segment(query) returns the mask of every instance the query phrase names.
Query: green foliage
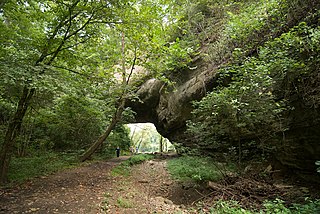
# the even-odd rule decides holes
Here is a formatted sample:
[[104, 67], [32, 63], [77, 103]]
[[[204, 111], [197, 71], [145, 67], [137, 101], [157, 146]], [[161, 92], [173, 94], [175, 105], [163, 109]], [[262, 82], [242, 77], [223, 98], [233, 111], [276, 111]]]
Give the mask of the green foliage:
[[267, 213], [280, 213], [287, 214], [291, 213], [290, 209], [288, 208], [284, 205], [284, 201], [280, 200], [281, 199], [277, 199], [273, 201], [266, 201], [264, 204], [265, 209], [264, 212]]
[[[17, 132], [21, 134], [17, 139], [17, 145], [12, 145], [19, 156], [26, 156], [41, 150], [80, 150], [92, 143], [111, 120], [121, 99], [136, 99], [136, 86], [130, 84], [137, 67], [139, 71], [138, 77], [148, 75], [156, 77], [166, 70], [172, 70], [172, 66], [183, 66], [188, 60], [190, 50], [179, 41], [168, 43], [166, 34], [171, 28], [164, 24], [164, 20], [171, 21], [170, 10], [166, 10], [170, 1], [113, 1], [108, 3], [97, 1], [47, 1], [29, 0], [19, 2], [7, 1], [0, 10], [0, 44], [0, 144], [2, 145], [7, 126], [15, 111], [22, 93], [23, 88], [34, 88], [36, 92], [28, 108], [25, 118], [18, 118], [25, 122]], [[114, 145], [120, 145], [124, 151], [130, 143], [125, 130], [119, 126], [112, 133], [109, 139], [110, 145], [102, 149], [112, 153]], [[120, 124], [132, 120], [133, 114], [130, 109], [125, 109], [122, 115]], [[126, 81], [121, 80], [122, 69], [127, 70], [125, 74]], [[150, 72], [144, 71], [151, 66], [157, 67]]]
[[238, 144], [242, 138], [251, 139], [260, 138], [261, 142], [268, 138], [276, 132], [283, 131], [285, 127], [281, 124], [280, 114], [284, 109], [284, 103], [281, 101], [275, 101], [275, 97], [272, 91], [272, 87], [273, 79], [268, 75], [269, 69], [269, 65], [255, 58], [252, 58], [240, 66], [231, 66], [224, 69], [223, 75], [232, 75], [232, 81], [228, 87], [221, 87], [210, 93], [199, 102], [195, 102], [195, 110], [193, 111], [194, 119], [188, 123], [188, 128], [190, 132], [196, 135], [202, 145], [206, 145], [213, 150], [220, 148], [225, 150], [231, 148], [230, 143], [234, 146], [239, 146]]
[[[194, 118], [188, 124], [189, 132], [193, 133], [197, 138], [200, 146], [204, 146], [213, 150], [221, 149], [226, 152], [234, 147], [237, 147], [239, 158], [246, 155], [242, 152], [247, 151], [256, 152], [255, 148], [259, 147], [266, 151], [274, 148], [268, 145], [264, 145], [267, 140], [273, 137], [276, 133], [283, 132], [287, 129], [286, 124], [283, 124], [282, 119], [283, 112], [291, 109], [284, 98], [288, 98], [289, 94], [298, 93], [302, 96], [306, 104], [312, 106], [318, 106], [319, 97], [315, 91], [319, 91], [320, 87], [315, 81], [307, 80], [307, 76], [317, 78], [315, 68], [319, 62], [319, 49], [318, 45], [319, 37], [319, 27], [313, 28], [306, 25], [306, 23], [301, 23], [290, 31], [273, 40], [269, 41], [261, 48], [257, 57], [251, 57], [244, 60], [235, 61], [242, 64], [231, 64], [220, 69], [220, 77], [223, 83], [227, 78], [232, 82], [227, 86], [217, 88], [200, 101], [195, 103]], [[242, 55], [234, 53], [235, 57]], [[246, 142], [241, 141], [246, 138]], [[239, 150], [243, 147], [244, 151]], [[239, 48], [238, 52], [242, 52]]]
[[131, 166], [142, 163], [142, 162], [153, 159], [154, 157], [153, 155], [145, 154], [139, 154], [137, 155], [131, 156], [129, 159], [121, 163], [121, 164], [117, 166], [112, 169], [112, 175], [115, 176], [130, 176]]
[[66, 95], [56, 100], [56, 106], [50, 111], [43, 111], [44, 115], [37, 120], [36, 123], [39, 127], [44, 126], [44, 130], [35, 130], [38, 131], [43, 131], [49, 138], [50, 142], [53, 142], [53, 149], [74, 149], [76, 148], [81, 149], [91, 144], [101, 133], [105, 118], [100, 108], [99, 109], [100, 102], [95, 102], [95, 100], [84, 97], [77, 97], [70, 95]]
[[252, 214], [252, 212], [244, 209], [245, 208], [242, 208], [240, 204], [236, 201], [224, 201], [220, 200], [216, 202], [214, 207], [210, 209], [210, 213], [215, 214]]
[[[134, 148], [138, 147], [138, 151], [141, 152], [159, 152], [159, 147], [161, 139], [162, 136], [157, 132], [156, 128], [153, 124], [149, 123], [140, 123], [136, 124], [128, 124], [128, 128], [129, 126], [131, 130], [131, 144]], [[173, 148], [172, 144], [166, 138], [162, 138], [162, 142], [163, 144], [164, 150], [167, 149], [168, 150]]]
[[320, 51], [319, 47], [320, 35], [320, 28], [308, 26], [305, 22], [301, 22], [299, 25], [294, 27], [289, 32], [284, 34], [272, 41], [267, 42], [264, 48], [261, 49], [260, 55], [262, 59], [270, 63], [270, 67], [269, 71], [273, 79], [278, 82], [274, 90], [282, 91], [283, 96], [287, 97], [292, 93], [296, 93], [300, 95], [307, 106], [314, 107], [318, 107], [320, 99], [317, 93], [320, 89], [320, 87], [317, 83], [317, 70], [315, 69], [318, 65], [320, 61], [319, 60]]
[[39, 153], [37, 156], [29, 157], [17, 158], [13, 158], [10, 164], [10, 169], [9, 176], [10, 180], [14, 183], [20, 183], [38, 176], [48, 175], [49, 174], [67, 167], [71, 167], [77, 164], [77, 154], [73, 153], [42, 153], [44, 154]]
[[283, 201], [279, 199], [275, 199], [274, 201], [265, 201], [263, 205], [264, 207], [260, 209], [260, 211], [249, 210], [242, 208], [240, 204], [236, 201], [223, 201], [221, 200], [216, 202], [214, 207], [211, 208], [211, 213], [214, 214], [249, 214], [274, 214], [272, 213], [279, 214], [300, 214], [319, 213], [320, 209], [320, 202], [319, 200], [315, 200], [313, 201], [309, 200], [304, 204], [294, 204], [290, 207], [288, 208]]
[[204, 158], [193, 156], [195, 157], [189, 156], [183, 156], [178, 158], [172, 159], [168, 161], [168, 169], [170, 173], [175, 179], [183, 181], [188, 181], [190, 180], [198, 182], [212, 181], [216, 181], [222, 178], [227, 171], [223, 166], [219, 167], [219, 164], [214, 164], [213, 160], [209, 158]]
[[318, 213], [320, 212], [320, 201], [319, 199], [315, 200], [313, 200], [306, 198], [306, 203], [304, 204], [293, 204], [293, 206], [289, 209], [293, 212], [291, 213], [301, 214]]
[[[288, 12], [287, 7], [287, 2], [283, 0], [273, 0], [263, 1], [258, 1], [202, 1], [198, 4], [205, 4], [206, 7], [210, 8], [211, 14], [207, 12], [200, 12], [201, 16], [197, 13], [197, 17], [202, 17], [202, 19], [196, 26], [198, 38], [207, 47], [203, 53], [208, 63], [218, 64], [223, 63], [227, 60], [232, 57], [232, 52], [238, 48], [243, 49], [243, 56], [249, 54], [261, 44], [266, 41], [271, 37], [283, 31], [287, 20], [285, 18]], [[201, 8], [205, 8], [203, 5]]]
[[129, 130], [126, 126], [122, 125], [118, 125], [112, 132], [108, 138], [107, 137], [107, 141], [108, 147], [117, 148], [115, 147], [119, 146], [121, 150], [128, 150], [130, 146]]

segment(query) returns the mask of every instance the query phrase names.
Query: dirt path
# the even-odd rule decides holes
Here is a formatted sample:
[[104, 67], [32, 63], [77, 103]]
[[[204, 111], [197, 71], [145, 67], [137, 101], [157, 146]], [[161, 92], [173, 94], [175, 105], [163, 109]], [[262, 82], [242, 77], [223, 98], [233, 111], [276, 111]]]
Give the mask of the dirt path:
[[[92, 164], [62, 171], [52, 175], [35, 179], [20, 186], [7, 189], [0, 189], [0, 214], [22, 213], [56, 213], [63, 214], [67, 213], [82, 214], [110, 213], [113, 214], [145, 214], [154, 213], [159, 214], [210, 213], [209, 209], [214, 201], [221, 199], [228, 200], [238, 200], [248, 207], [255, 205], [257, 209], [265, 199], [272, 200], [276, 197], [280, 197], [286, 201], [300, 202], [310, 195], [309, 192], [313, 188], [308, 189], [305, 187], [282, 185], [278, 185], [241, 177], [234, 177], [234, 181], [225, 186], [223, 183], [212, 183], [211, 188], [191, 185], [187, 183], [178, 183], [172, 180], [167, 171], [166, 167], [167, 161], [161, 156], [157, 159], [145, 162], [131, 167], [131, 172], [129, 176], [116, 176], [111, 173], [112, 168], [130, 157], [122, 157], [104, 161], [97, 162]], [[201, 204], [195, 203], [201, 200]]]
[[102, 162], [97, 162], [89, 165], [67, 170], [45, 177], [38, 178], [19, 187], [4, 190], [0, 190], [0, 213], [74, 213], [78, 214], [109, 213], [130, 214], [139, 213], [194, 213], [183, 205], [178, 204], [187, 204], [195, 201], [194, 194], [189, 194], [188, 190], [184, 190], [171, 179], [166, 170], [166, 160], [153, 160], [132, 167], [131, 175], [126, 177], [122, 176], [111, 176], [111, 169], [129, 157], [121, 157]]
[[110, 185], [110, 179], [112, 179], [109, 174], [111, 169], [122, 161], [129, 157], [121, 157], [116, 159], [112, 159], [105, 162], [97, 162], [89, 165], [63, 171], [47, 177], [43, 177], [36, 179], [21, 186], [12, 189], [0, 190], [0, 213], [99, 213], [99, 205], [107, 189]]

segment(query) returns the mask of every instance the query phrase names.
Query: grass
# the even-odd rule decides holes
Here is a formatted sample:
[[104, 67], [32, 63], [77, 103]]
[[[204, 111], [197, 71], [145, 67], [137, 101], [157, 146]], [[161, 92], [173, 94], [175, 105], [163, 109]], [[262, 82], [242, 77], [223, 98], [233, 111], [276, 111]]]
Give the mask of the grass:
[[35, 177], [47, 175], [62, 169], [72, 167], [78, 164], [76, 155], [72, 153], [45, 153], [37, 156], [38, 157], [33, 157], [13, 158], [10, 163], [9, 173], [8, 176], [11, 183], [21, 183], [27, 180]]
[[132, 208], [133, 206], [133, 204], [130, 200], [120, 197], [117, 199], [117, 203], [119, 207], [126, 208]]
[[112, 169], [111, 174], [114, 176], [129, 176], [130, 174], [130, 170], [131, 166], [136, 165], [134, 164], [139, 164], [147, 160], [155, 159], [153, 155], [145, 154], [139, 154], [131, 157], [127, 160], [123, 162], [117, 166]]
[[183, 156], [178, 158], [172, 159], [168, 161], [168, 169], [171, 175], [176, 179], [182, 181], [190, 181], [190, 180], [198, 182], [211, 181], [216, 181], [223, 178], [223, 174], [227, 171], [232, 171], [230, 167], [226, 169], [221, 170], [220, 167], [218, 168], [218, 164], [214, 164], [213, 160], [209, 158], [196, 157], [188, 156]]

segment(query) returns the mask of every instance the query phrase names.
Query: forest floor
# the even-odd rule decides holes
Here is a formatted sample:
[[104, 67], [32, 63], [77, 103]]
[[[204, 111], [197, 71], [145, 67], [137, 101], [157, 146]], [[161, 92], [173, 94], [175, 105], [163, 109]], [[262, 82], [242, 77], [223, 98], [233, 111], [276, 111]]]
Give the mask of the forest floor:
[[181, 183], [172, 180], [167, 171], [165, 158], [160, 158], [153, 160], [147, 161], [141, 164], [132, 166], [132, 171], [129, 176], [116, 176], [111, 173], [112, 168], [130, 157], [121, 157], [105, 161], [100, 161], [72, 169], [68, 169], [51, 175], [34, 179], [21, 185], [4, 189], [0, 189], [0, 213], [75, 213], [79, 214], [83, 213], [87, 214], [100, 213], [128, 214], [157, 213], [197, 213], [201, 212], [205, 213], [209, 212], [212, 201], [220, 198], [225, 199], [233, 198], [239, 200], [248, 200], [248, 203], [254, 203], [267, 198], [263, 196], [284, 195], [295, 198], [299, 196], [303, 198], [309, 190], [307, 189], [296, 189], [292, 191], [292, 186], [280, 185], [276, 185], [254, 181], [243, 178], [234, 180], [231, 185], [226, 186], [221, 183], [210, 183], [205, 186], [194, 186], [193, 184]]

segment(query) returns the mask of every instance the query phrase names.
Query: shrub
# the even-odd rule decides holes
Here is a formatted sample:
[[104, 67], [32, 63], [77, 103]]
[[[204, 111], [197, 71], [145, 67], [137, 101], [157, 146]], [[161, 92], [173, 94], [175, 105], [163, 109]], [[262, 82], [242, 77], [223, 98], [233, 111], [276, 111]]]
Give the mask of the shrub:
[[216, 181], [222, 178], [225, 173], [225, 169], [223, 170], [219, 169], [217, 164], [214, 164], [213, 160], [209, 158], [193, 157], [187, 156], [183, 156], [178, 158], [172, 159], [168, 161], [168, 169], [170, 173], [175, 179], [183, 181], [187, 181], [190, 180], [198, 182], [211, 181]]

